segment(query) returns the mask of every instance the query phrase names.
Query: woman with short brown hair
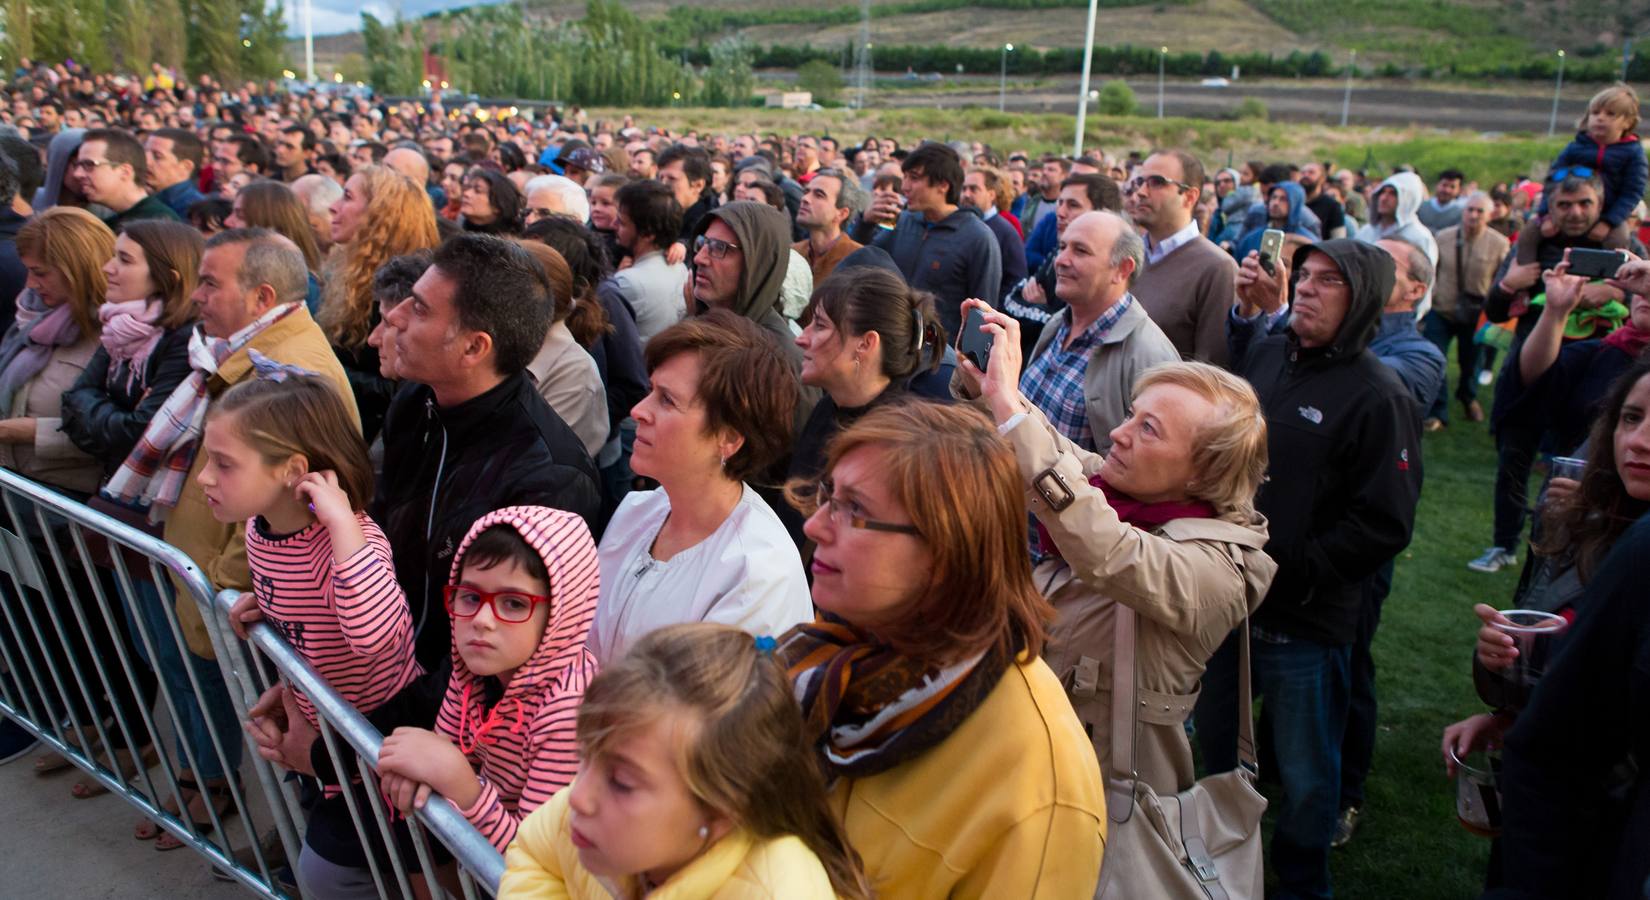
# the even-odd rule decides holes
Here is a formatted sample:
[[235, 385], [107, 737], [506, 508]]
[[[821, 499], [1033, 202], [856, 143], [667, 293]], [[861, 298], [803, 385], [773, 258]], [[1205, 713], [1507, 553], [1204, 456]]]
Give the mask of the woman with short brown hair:
[[788, 449], [798, 389], [788, 361], [772, 336], [749, 320], [724, 309], [683, 320], [654, 336], [645, 350], [652, 391], [630, 411], [638, 426], [630, 468], [638, 475], [659, 482], [658, 489], [628, 493], [609, 523], [600, 545], [601, 595], [589, 645], [601, 663], [618, 657], [631, 644], [654, 628], [691, 621], [713, 621], [736, 625], [755, 634], [775, 634], [813, 616], [800, 557], [778, 516], [745, 481], [778, 461]]

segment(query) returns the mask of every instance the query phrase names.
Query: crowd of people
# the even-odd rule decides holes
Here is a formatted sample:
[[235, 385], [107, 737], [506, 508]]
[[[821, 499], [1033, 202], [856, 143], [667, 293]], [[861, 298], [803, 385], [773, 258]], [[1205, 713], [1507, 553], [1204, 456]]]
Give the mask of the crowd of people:
[[[1213, 169], [1183, 147], [1041, 156], [964, 142], [668, 130], [568, 109], [503, 109], [109, 75], [26, 63], [0, 91], [0, 293], [17, 301], [0, 312], [0, 465], [161, 536], [241, 600], [229, 617], [237, 636], [267, 622], [386, 736], [377, 767], [387, 796], [404, 812], [444, 796], [508, 859], [501, 896], [1033, 897], [1262, 895], [1260, 777], [1277, 784], [1266, 871], [1273, 897], [1331, 897], [1330, 854], [1356, 835], [1378, 732], [1372, 641], [1423, 491], [1423, 434], [1448, 427], [1452, 405], [1495, 434], [1494, 532], [1474, 571], [1517, 566], [1532, 524], [1514, 606], [1561, 614], [1568, 629], [1534, 692], [1508, 690], [1518, 648], [1489, 604], [1470, 673], [1489, 710], [1444, 732], [1445, 762], [1499, 748], [1501, 831], [1484, 884], [1493, 897], [1641, 896], [1649, 874], [1650, 612], [1641, 601], [1650, 542], [1650, 289], [1638, 96], [1624, 84], [1600, 91], [1546, 177], [1480, 187], [1457, 171], [1362, 173], [1307, 160]], [[160, 682], [179, 700], [175, 747], [111, 747], [131, 772], [162, 752], [187, 761], [170, 813], [207, 830], [229, 810], [242, 744], [305, 779], [307, 826], [292, 876], [306, 898], [376, 897], [369, 859], [384, 853], [351, 826], [351, 779], [331, 769], [310, 697], [278, 684], [238, 723], [201, 610], [175, 603], [183, 644], [137, 652], [135, 629], [169, 633], [168, 591], [135, 579], [127, 627], [26, 652], [68, 658], [124, 646], [146, 662], [144, 677], [97, 698], [104, 716], [152, 705]], [[1604, 275], [1571, 274], [1574, 250], [1620, 250]], [[1532, 504], [1529, 478], [1546, 458], [1586, 461], [1548, 479]], [[32, 751], [29, 733], [0, 721], [0, 759]], [[133, 835], [168, 850], [184, 845], [147, 819]]]

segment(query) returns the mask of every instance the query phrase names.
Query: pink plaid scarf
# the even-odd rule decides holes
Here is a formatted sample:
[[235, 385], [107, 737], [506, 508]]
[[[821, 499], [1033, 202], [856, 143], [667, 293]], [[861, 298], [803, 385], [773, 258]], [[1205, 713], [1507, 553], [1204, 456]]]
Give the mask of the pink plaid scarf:
[[258, 319], [227, 338], [207, 338], [197, 325], [190, 338], [189, 353], [192, 371], [163, 404], [126, 460], [101, 491], [104, 496], [123, 505], [150, 508], [150, 521], [160, 521], [160, 507], [174, 508], [185, 484], [196, 453], [210, 400], [206, 386], [218, 367], [268, 327], [295, 310], [299, 304], [291, 303], [274, 307]]

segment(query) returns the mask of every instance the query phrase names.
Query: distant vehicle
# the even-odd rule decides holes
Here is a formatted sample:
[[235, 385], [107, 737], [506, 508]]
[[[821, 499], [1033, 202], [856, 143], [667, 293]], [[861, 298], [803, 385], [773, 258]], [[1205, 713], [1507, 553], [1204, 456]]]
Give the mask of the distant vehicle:
[[1225, 88], [1229, 86], [1230, 82], [1227, 78], [1216, 76], [1214, 77], [1205, 78], [1200, 81], [1200, 86], [1215, 88]]

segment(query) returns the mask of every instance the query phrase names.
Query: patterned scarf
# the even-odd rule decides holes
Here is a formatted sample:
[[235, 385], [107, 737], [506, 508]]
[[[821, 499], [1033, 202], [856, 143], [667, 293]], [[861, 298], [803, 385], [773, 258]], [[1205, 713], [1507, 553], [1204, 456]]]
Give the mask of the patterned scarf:
[[157, 324], [164, 308], [161, 301], [152, 298], [119, 302], [107, 302], [99, 307], [98, 314], [102, 323], [101, 342], [108, 353], [113, 368], [122, 364], [126, 365], [126, 386], [129, 391], [134, 384], [141, 385], [147, 362], [165, 331]]
[[33, 290], [24, 290], [17, 299], [16, 323], [0, 345], [0, 410], [10, 411], [16, 391], [44, 369], [55, 347], [72, 345], [80, 340], [81, 334], [67, 301], [54, 308], [45, 307]]
[[197, 325], [188, 345], [192, 373], [177, 387], [151, 421], [131, 453], [101, 491], [106, 498], [127, 506], [150, 507], [150, 521], [159, 521], [160, 507], [175, 507], [197, 452], [205, 416], [210, 402], [208, 383], [221, 365], [265, 329], [297, 309], [300, 304], [290, 303], [277, 306], [227, 338], [209, 338]]
[[833, 777], [864, 777], [886, 771], [927, 751], [947, 738], [974, 712], [997, 685], [1010, 662], [1010, 656], [996, 649], [946, 666], [925, 663], [906, 656], [828, 613], [815, 621], [795, 626], [780, 639], [777, 653], [787, 667], [810, 734], [818, 746], [825, 770]]

